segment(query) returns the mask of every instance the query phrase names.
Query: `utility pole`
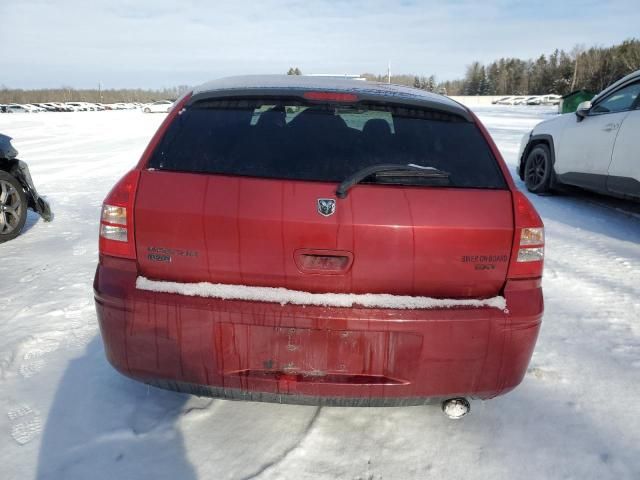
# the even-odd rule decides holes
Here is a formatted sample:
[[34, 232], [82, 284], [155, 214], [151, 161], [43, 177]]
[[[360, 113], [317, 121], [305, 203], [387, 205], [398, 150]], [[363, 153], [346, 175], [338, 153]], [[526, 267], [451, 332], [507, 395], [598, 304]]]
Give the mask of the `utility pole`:
[[388, 63], [387, 79], [387, 83], [390, 84], [391, 82], [391, 71], [390, 60]]
[[103, 102], [102, 89], [102, 84], [100, 80], [98, 85], [99, 97], [99, 102], [101, 103]]

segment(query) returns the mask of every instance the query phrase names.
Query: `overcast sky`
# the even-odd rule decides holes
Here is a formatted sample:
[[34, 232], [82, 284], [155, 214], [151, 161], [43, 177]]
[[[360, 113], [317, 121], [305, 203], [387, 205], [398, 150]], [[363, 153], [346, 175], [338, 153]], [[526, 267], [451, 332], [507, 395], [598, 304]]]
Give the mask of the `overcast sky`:
[[640, 11], [637, 0], [562, 0], [530, 2], [495, 0], [477, 1], [457, 0], [446, 2], [410, 0], [186, 0], [178, 1], [156, 0], [0, 0], [0, 85], [27, 88], [66, 86], [95, 88], [101, 81], [104, 88], [191, 85], [222, 76], [249, 73], [284, 73], [291, 66], [299, 66], [304, 73], [385, 73], [389, 60], [394, 73], [435, 74], [440, 81], [463, 76], [466, 65], [475, 60], [487, 62], [502, 56], [528, 58], [560, 48], [570, 50], [576, 45], [610, 45], [640, 34]]

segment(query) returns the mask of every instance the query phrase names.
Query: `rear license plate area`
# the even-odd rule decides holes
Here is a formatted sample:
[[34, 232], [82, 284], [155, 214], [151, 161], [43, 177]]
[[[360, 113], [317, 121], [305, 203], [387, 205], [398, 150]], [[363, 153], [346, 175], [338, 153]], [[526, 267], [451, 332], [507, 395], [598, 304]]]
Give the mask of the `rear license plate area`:
[[301, 382], [318, 383], [380, 384], [406, 383], [413, 369], [417, 367], [422, 347], [422, 337], [414, 333], [315, 329], [222, 323], [218, 325], [217, 363], [221, 374], [227, 377], [231, 376], [279, 380], [285, 377]]

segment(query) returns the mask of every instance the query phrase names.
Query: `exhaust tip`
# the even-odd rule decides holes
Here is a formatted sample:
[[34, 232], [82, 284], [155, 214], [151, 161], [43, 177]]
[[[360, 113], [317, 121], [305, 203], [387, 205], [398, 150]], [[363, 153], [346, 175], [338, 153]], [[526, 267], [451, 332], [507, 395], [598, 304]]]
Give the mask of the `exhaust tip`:
[[468, 400], [464, 398], [460, 397], [446, 400], [442, 402], [442, 410], [447, 417], [451, 419], [459, 419], [469, 413], [470, 409], [470, 404]]

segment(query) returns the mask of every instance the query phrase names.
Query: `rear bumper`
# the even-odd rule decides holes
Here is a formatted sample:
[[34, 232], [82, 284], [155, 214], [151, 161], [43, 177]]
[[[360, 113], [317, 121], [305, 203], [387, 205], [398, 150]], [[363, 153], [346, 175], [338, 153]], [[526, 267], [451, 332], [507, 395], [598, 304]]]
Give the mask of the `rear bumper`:
[[543, 297], [538, 281], [511, 282], [505, 292], [507, 311], [490, 308], [464, 308], [429, 310], [404, 310], [310, 307], [192, 297], [138, 290], [135, 286], [137, 274], [135, 262], [103, 257], [97, 270], [94, 285], [97, 314], [108, 360], [121, 373], [144, 382], [166, 388], [202, 395], [238, 399], [322, 405], [376, 406], [421, 404], [444, 398], [462, 396], [486, 399], [509, 391], [520, 383], [526, 371], [537, 337], [543, 310]]

